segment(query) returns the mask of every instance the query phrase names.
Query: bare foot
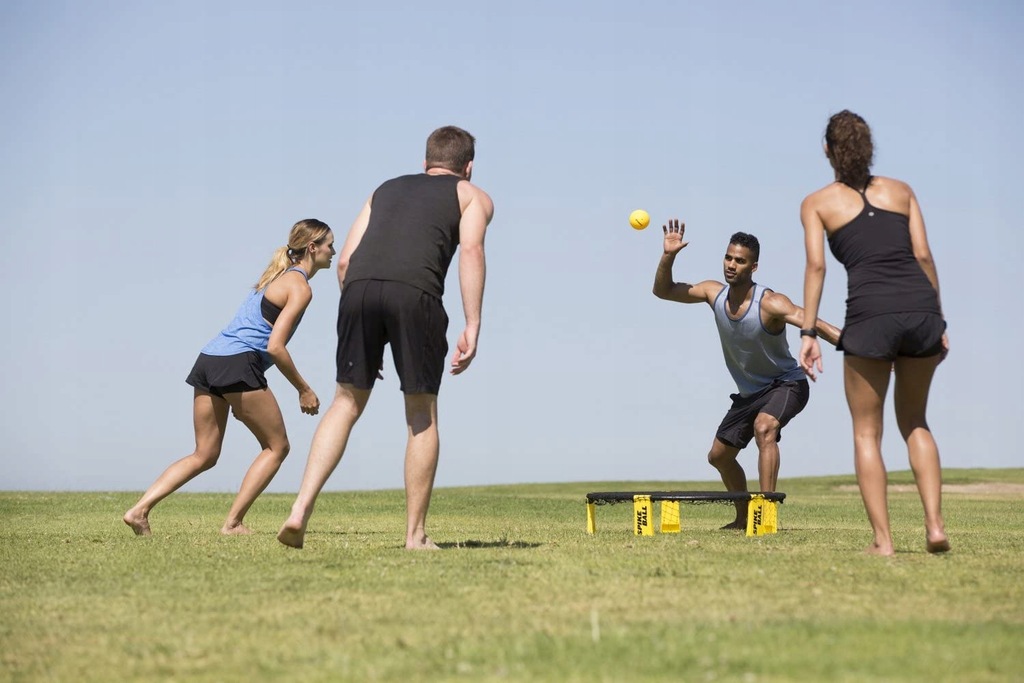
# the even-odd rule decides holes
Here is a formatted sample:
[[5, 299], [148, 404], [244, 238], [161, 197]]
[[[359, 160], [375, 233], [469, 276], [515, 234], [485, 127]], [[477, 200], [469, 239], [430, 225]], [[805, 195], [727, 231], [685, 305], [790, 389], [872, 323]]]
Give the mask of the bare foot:
[[298, 549], [303, 547], [305, 531], [305, 524], [301, 522], [296, 523], [290, 517], [284, 524], [277, 535], [277, 539], [284, 545]]
[[225, 523], [222, 527], [220, 531], [222, 535], [248, 535], [254, 533], [242, 523], [232, 524]]
[[722, 530], [746, 530], [747, 526], [747, 521], [738, 519], [728, 524], [719, 528]]
[[895, 553], [891, 544], [884, 546], [874, 542], [866, 548], [864, 552], [869, 555], [888, 556], [893, 556]]
[[134, 532], [137, 536], [150, 536], [152, 532], [149, 525], [147, 516], [138, 514], [132, 509], [125, 513], [123, 520]]
[[951, 548], [948, 538], [944, 534], [933, 539], [926, 539], [926, 549], [928, 553], [932, 553], [934, 554], [948, 552]]
[[407, 539], [405, 548], [409, 550], [439, 550], [440, 548], [428, 537], [424, 536], [421, 540]]

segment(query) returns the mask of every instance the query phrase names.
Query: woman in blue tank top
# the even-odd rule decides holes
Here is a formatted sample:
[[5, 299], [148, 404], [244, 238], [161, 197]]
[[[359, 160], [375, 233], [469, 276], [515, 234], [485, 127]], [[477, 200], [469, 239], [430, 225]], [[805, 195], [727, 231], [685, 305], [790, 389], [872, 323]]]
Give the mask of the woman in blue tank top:
[[[846, 393], [853, 424], [855, 465], [860, 491], [875, 537], [866, 552], [882, 555], [894, 554], [887, 502], [887, 475], [881, 452], [884, 402], [891, 376], [895, 377], [894, 401], [898, 427], [906, 443], [910, 461], [925, 512], [926, 551], [936, 553], [950, 550], [941, 510], [941, 469], [938, 449], [926, 420], [927, 401], [934, 371], [948, 351], [937, 273], [928, 243], [921, 211], [911, 187], [896, 179], [870, 176], [873, 148], [870, 129], [862, 117], [845, 110], [831, 117], [825, 135], [825, 152], [835, 172], [835, 181], [805, 198], [801, 207], [807, 257], [805, 276], [805, 320], [810, 328], [817, 318], [825, 274], [824, 235], [835, 257], [848, 271], [847, 319], [837, 348], [844, 350], [844, 376]], [[802, 331], [801, 365], [809, 375], [821, 370], [821, 352], [812, 330]]]
[[194, 387], [193, 409], [196, 451], [169, 466], [122, 519], [138, 535], [150, 535], [149, 513], [157, 503], [202, 472], [215, 466], [221, 451], [229, 410], [255, 435], [262, 449], [245, 476], [221, 532], [227, 534], [250, 533], [242, 521], [251, 504], [272, 480], [290, 449], [281, 410], [265, 379], [265, 371], [275, 364], [298, 392], [300, 411], [316, 416], [320, 400], [298, 372], [286, 347], [313, 295], [307, 280], [320, 270], [329, 267], [334, 254], [333, 233], [327, 224], [315, 219], [305, 219], [292, 226], [287, 245], [280, 247], [229, 325], [202, 349], [186, 382]]

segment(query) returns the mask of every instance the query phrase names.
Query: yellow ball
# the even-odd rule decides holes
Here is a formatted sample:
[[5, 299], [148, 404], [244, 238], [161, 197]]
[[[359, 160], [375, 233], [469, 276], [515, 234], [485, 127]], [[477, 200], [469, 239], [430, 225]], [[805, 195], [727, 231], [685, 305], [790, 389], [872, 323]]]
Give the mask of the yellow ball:
[[650, 224], [650, 216], [645, 210], [637, 209], [630, 214], [629, 219], [630, 225], [637, 230], [643, 230]]

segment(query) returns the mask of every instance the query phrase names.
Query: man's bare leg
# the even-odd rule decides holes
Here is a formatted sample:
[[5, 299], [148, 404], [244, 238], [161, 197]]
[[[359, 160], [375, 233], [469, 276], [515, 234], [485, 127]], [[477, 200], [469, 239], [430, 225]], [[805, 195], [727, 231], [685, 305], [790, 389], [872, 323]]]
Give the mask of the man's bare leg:
[[887, 474], [881, 451], [881, 444], [883, 429], [883, 408], [891, 371], [891, 364], [887, 361], [846, 356], [844, 362], [845, 390], [853, 424], [855, 459], [855, 469], [862, 498], [873, 532], [873, 540], [866, 550], [868, 554], [889, 556], [894, 554], [887, 503]]
[[364, 410], [370, 395], [370, 390], [357, 389], [350, 384], [337, 384], [334, 400], [319, 423], [313, 438], [301, 486], [288, 518], [277, 535], [278, 540], [285, 545], [296, 548], [302, 548], [307, 525], [317, 497], [343, 456], [352, 428]]
[[271, 389], [267, 388], [257, 391], [228, 393], [223, 396], [232, 407], [235, 417], [253, 433], [262, 449], [244, 476], [240, 489], [229, 511], [220, 533], [228, 535], [248, 534], [252, 532], [243, 524], [243, 518], [257, 497], [263, 492], [277, 472], [290, 450], [284, 421], [277, 401]]
[[436, 549], [439, 547], [426, 535], [425, 524], [439, 457], [439, 439], [437, 423], [437, 396], [433, 394], [406, 394], [405, 399], [408, 438], [405, 463], [405, 479], [407, 515], [406, 549]]
[[139, 536], [152, 535], [147, 516], [156, 504], [199, 474], [213, 467], [219, 458], [225, 431], [229, 407], [225, 399], [198, 390], [194, 391], [193, 414], [196, 447], [193, 453], [175, 462], [167, 468], [149, 488], [135, 505], [124, 514], [123, 521]]
[[[716, 438], [708, 455], [708, 462], [717, 469], [727, 490], [732, 491], [748, 491], [745, 473], [737, 459], [740, 449], [728, 445]], [[746, 529], [748, 506], [746, 502], [735, 502], [736, 516], [734, 521], [722, 527], [724, 529]]]
[[780, 458], [780, 451], [777, 443], [780, 424], [777, 418], [766, 413], [760, 413], [756, 416], [754, 424], [755, 441], [759, 450], [758, 470], [759, 474], [759, 485], [762, 492], [776, 492]]
[[926, 531], [926, 550], [931, 553], [947, 552], [950, 548], [941, 511], [941, 496], [942, 476], [938, 448], [926, 421], [927, 400], [933, 374], [940, 359], [940, 355], [928, 358], [898, 358], [895, 365], [895, 387], [894, 394], [896, 415], [899, 428], [908, 448], [908, 455], [924, 510]]

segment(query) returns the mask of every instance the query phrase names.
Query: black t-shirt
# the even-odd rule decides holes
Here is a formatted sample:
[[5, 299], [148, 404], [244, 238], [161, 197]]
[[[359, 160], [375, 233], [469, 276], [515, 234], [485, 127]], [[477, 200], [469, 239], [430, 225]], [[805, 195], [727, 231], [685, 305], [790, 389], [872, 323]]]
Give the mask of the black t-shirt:
[[359, 245], [351, 257], [344, 284], [361, 280], [385, 280], [402, 282], [416, 287], [439, 298], [443, 295], [445, 277], [458, 244], [461, 212], [457, 189], [461, 177], [447, 174], [431, 175], [425, 173], [403, 176], [386, 181], [373, 193], [369, 223]]

